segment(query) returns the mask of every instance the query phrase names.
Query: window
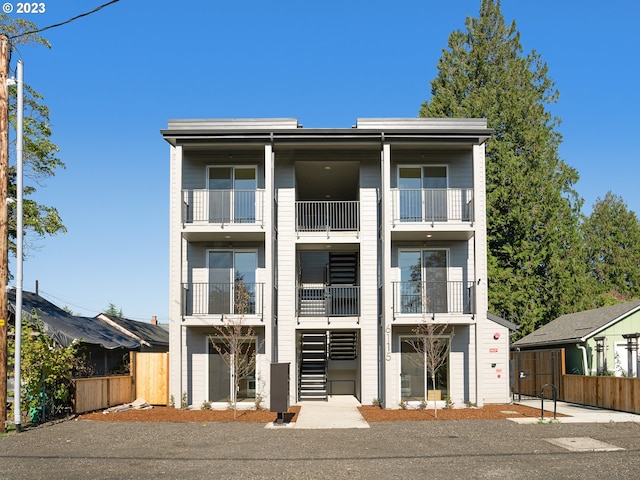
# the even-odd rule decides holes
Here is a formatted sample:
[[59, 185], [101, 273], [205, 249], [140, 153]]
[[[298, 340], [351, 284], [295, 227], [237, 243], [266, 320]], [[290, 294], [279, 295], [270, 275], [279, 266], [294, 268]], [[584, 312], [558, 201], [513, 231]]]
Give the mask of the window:
[[[256, 314], [256, 285], [255, 280], [257, 264], [257, 253], [253, 251], [211, 250], [208, 255], [209, 277], [209, 303], [208, 314], [242, 313], [251, 314]], [[249, 297], [247, 305], [236, 305], [239, 286], [245, 289]]]
[[[234, 400], [232, 394], [234, 382], [233, 375], [233, 363], [234, 355], [231, 354], [228, 344], [219, 337], [209, 337], [208, 344], [208, 355], [209, 359], [208, 366], [208, 400], [212, 402], [230, 402]], [[251, 372], [239, 379], [239, 389], [237, 393], [236, 401], [254, 400], [255, 396], [256, 382], [255, 365]], [[251, 336], [241, 340], [241, 349], [240, 361], [254, 357], [256, 353], [256, 339]]]
[[398, 174], [398, 183], [400, 207], [399, 217], [402, 222], [447, 221], [447, 191], [448, 185], [447, 166], [411, 166], [399, 167]]
[[216, 167], [208, 167], [209, 211], [209, 221], [213, 223], [254, 223], [256, 219], [256, 192], [257, 184], [255, 167]]
[[401, 274], [400, 295], [400, 313], [448, 313], [448, 302], [447, 261], [448, 253], [447, 249], [422, 249], [418, 250], [399, 250], [398, 261]]
[[[448, 395], [448, 383], [449, 359], [448, 354], [444, 365], [439, 368], [436, 373], [435, 398], [434, 397], [434, 389], [431, 377], [431, 373], [428, 369], [424, 354], [417, 352], [410, 342], [417, 339], [417, 336], [406, 336], [400, 338], [401, 386], [401, 401], [405, 401], [444, 400]], [[444, 337], [439, 341], [449, 342], [449, 339]]]

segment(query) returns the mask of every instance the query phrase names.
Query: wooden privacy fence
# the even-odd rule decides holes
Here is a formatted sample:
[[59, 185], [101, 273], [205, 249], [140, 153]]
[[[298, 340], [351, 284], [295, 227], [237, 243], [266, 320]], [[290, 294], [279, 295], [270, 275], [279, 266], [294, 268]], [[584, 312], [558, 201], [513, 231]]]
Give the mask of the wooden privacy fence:
[[144, 353], [132, 352], [131, 357], [131, 366], [130, 368], [133, 373], [133, 381], [135, 394], [135, 398], [144, 398], [150, 405], [167, 405], [169, 402], [168, 381], [169, 373], [169, 353]]
[[[558, 399], [562, 398], [563, 388], [561, 376], [565, 374], [565, 348], [544, 350], [512, 351], [510, 367], [512, 372], [511, 385], [514, 395], [534, 397], [540, 397], [544, 385], [554, 385], [557, 390], [556, 395]], [[551, 398], [553, 394], [551, 387], [545, 387], [545, 398]]]
[[107, 408], [111, 406], [132, 402], [132, 390], [133, 384], [131, 375], [125, 376], [99, 377], [82, 378], [74, 380], [75, 386], [74, 407], [75, 413], [80, 413]]
[[631, 378], [599, 376], [562, 375], [562, 387], [563, 395], [560, 400], [573, 403], [639, 414], [640, 410], [640, 378]]
[[114, 406], [133, 402], [137, 398], [143, 398], [151, 405], [168, 405], [168, 353], [149, 353], [131, 352], [130, 375], [105, 377], [95, 377], [74, 379], [75, 388], [74, 401], [74, 413], [81, 413], [108, 408]]

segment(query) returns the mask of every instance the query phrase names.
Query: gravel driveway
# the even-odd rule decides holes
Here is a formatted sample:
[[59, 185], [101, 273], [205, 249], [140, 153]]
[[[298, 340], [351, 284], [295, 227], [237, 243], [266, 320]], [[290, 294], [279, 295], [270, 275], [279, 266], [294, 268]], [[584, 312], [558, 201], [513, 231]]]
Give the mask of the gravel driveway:
[[[640, 467], [640, 425], [631, 423], [518, 425], [507, 420], [493, 421], [458, 421], [374, 423], [367, 429], [301, 430], [288, 428], [266, 429], [263, 424], [239, 423], [140, 423], [69, 421], [10, 435], [0, 440], [1, 478], [26, 479], [128, 479], [164, 478], [177, 479], [249, 478], [305, 479], [316, 478], [444, 478], [450, 479], [583, 478], [636, 478]], [[546, 439], [588, 437], [626, 449], [624, 451], [575, 453], [551, 443]]]

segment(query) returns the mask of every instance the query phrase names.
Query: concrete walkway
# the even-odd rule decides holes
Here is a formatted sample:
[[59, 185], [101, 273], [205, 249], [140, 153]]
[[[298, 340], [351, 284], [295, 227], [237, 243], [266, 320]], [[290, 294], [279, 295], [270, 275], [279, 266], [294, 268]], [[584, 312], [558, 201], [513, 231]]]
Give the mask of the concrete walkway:
[[298, 403], [301, 409], [293, 428], [300, 429], [342, 429], [369, 428], [369, 424], [364, 419], [357, 408], [361, 405], [355, 397], [348, 395], [335, 395], [329, 396], [328, 401], [303, 401]]
[[[640, 415], [630, 413], [608, 410], [595, 407], [574, 404], [563, 402], [557, 402], [556, 411], [559, 414], [569, 415], [566, 417], [557, 417], [557, 423], [610, 423], [631, 422], [640, 423]], [[516, 403], [540, 410], [541, 408], [541, 399], [535, 399], [533, 400], [525, 400], [514, 402]], [[508, 419], [518, 423], [536, 423], [541, 419], [539, 418], [512, 418]], [[544, 400], [544, 411], [553, 413], [554, 405], [552, 400]]]

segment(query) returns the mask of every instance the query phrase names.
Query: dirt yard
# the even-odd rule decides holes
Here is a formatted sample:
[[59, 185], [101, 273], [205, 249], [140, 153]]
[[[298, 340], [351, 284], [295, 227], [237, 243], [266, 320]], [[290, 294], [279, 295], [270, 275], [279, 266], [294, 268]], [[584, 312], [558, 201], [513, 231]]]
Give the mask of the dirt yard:
[[[110, 413], [96, 412], [80, 415], [79, 420], [130, 422], [134, 421], [143, 422], [254, 422], [267, 423], [275, 421], [277, 414], [264, 410], [238, 410], [235, 418], [232, 410], [183, 410], [170, 407], [154, 407], [147, 410], [130, 410]], [[465, 408], [437, 409], [437, 419], [433, 409], [418, 410], [414, 409], [400, 410], [387, 410], [372, 406], [366, 406], [360, 407], [360, 411], [367, 422], [414, 421], [428, 421], [475, 420], [492, 420], [519, 417], [540, 417], [540, 410], [524, 406], [512, 404], [505, 405], [486, 405], [481, 408]], [[294, 423], [301, 407], [293, 406], [289, 411]], [[552, 416], [552, 413], [545, 412], [545, 416]]]

